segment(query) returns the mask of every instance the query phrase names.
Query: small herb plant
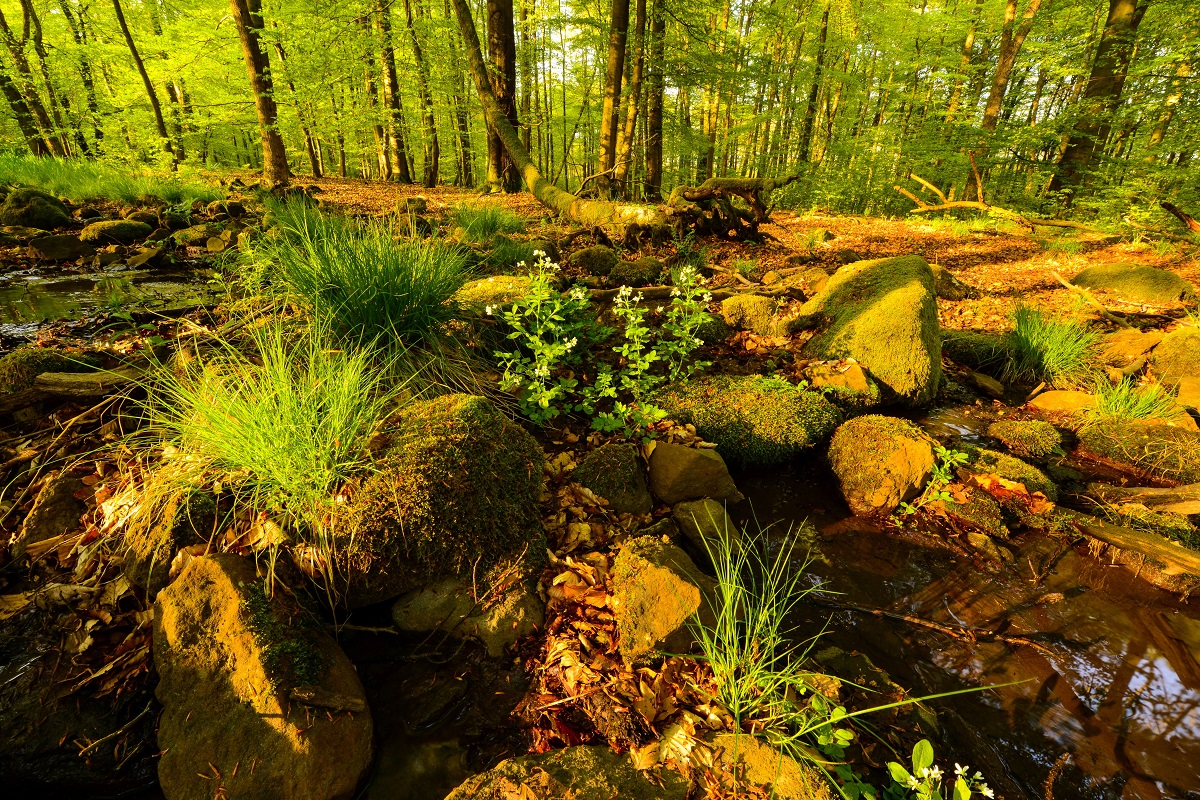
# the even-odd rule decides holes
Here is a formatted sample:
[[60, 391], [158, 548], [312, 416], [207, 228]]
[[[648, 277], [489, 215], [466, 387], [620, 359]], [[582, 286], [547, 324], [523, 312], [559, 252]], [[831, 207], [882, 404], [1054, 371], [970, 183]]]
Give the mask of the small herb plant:
[[952, 500], [951, 496], [945, 489], [954, 479], [956, 469], [968, 461], [968, 453], [952, 450], [939, 445], [935, 449], [936, 460], [933, 469], [931, 478], [919, 497], [912, 503], [901, 503], [900, 512], [905, 516], [910, 516], [926, 505], [934, 502]]
[[[984, 776], [979, 771], [972, 775], [968, 767], [956, 764], [953, 784], [949, 787], [942, 786], [945, 773], [934, 764], [934, 751], [930, 742], [923, 739], [914, 746], [912, 754], [912, 772], [899, 762], [889, 762], [888, 767], [891, 784], [884, 789], [883, 797], [887, 800], [908, 800], [912, 798], [919, 800], [969, 800], [974, 796], [992, 799], [995, 794], [984, 781]], [[948, 787], [949, 794], [942, 793]]]

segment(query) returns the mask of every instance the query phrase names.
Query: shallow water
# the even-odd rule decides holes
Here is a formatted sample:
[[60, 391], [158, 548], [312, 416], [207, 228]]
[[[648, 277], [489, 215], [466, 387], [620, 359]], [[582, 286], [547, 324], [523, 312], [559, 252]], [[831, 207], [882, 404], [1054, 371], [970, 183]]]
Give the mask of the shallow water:
[[825, 582], [828, 603], [878, 609], [953, 626], [962, 625], [1031, 637], [1048, 652], [996, 643], [969, 643], [901, 621], [811, 604], [799, 622], [806, 634], [830, 623], [823, 642], [864, 653], [916, 696], [978, 686], [1020, 683], [980, 693], [931, 701], [945, 730], [937, 749], [943, 765], [959, 762], [984, 770], [993, 788], [1007, 797], [1043, 798], [1046, 776], [1064, 751], [1071, 759], [1054, 784], [1056, 798], [1161, 798], [1200, 797], [1200, 609], [1190, 606], [1136, 578], [1128, 569], [1108, 565], [1041, 535], [1008, 543], [1016, 564], [997, 574], [947, 549], [922, 545], [858, 524], [848, 524], [833, 482], [819, 470], [795, 470], [738, 477], [759, 522], [810, 520], [821, 532], [808, 574]]

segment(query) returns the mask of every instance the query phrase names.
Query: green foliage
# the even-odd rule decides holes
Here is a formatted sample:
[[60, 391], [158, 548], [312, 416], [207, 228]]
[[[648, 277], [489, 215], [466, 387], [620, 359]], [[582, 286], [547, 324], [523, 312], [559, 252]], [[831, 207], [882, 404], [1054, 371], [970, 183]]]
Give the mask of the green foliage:
[[934, 763], [934, 748], [928, 740], [922, 739], [913, 748], [911, 759], [911, 773], [904, 765], [894, 761], [888, 763], [888, 772], [891, 783], [884, 790], [883, 797], [888, 800], [969, 800], [974, 794], [989, 799], [994, 797], [994, 793], [986, 783], [983, 774], [977, 771], [972, 776], [970, 768], [956, 764], [955, 774], [951, 786], [943, 786], [943, 779], [950, 780]]
[[1005, 339], [1008, 361], [1003, 370], [1004, 381], [1030, 385], [1042, 380], [1058, 388], [1068, 388], [1082, 385], [1092, 376], [1097, 335], [1076, 321], [1047, 317], [1040, 310], [1020, 304], [1013, 313], [1014, 328]]
[[271, 266], [268, 272], [285, 290], [308, 305], [316, 317], [337, 334], [362, 343], [410, 343], [434, 337], [442, 324], [454, 317], [456, 307], [448, 302], [469, 277], [465, 255], [457, 246], [435, 239], [395, 242], [389, 228], [383, 223], [360, 225], [344, 218], [326, 215], [301, 203], [290, 203], [273, 209], [282, 235], [266, 239], [254, 258], [265, 258]]
[[451, 210], [451, 218], [456, 226], [462, 228], [467, 242], [482, 244], [489, 244], [499, 234], [519, 233], [525, 231], [525, 219], [499, 205], [460, 205]]
[[1171, 394], [1159, 384], [1138, 385], [1131, 379], [1126, 378], [1115, 384], [1104, 378], [1097, 378], [1093, 389], [1094, 403], [1080, 413], [1086, 425], [1093, 425], [1151, 419], [1167, 422], [1173, 420], [1186, 413]]
[[276, 691], [316, 684], [328, 665], [320, 652], [316, 649], [304, 625], [286, 624], [279, 619], [279, 612], [273, 607], [274, 603], [284, 602], [281, 597], [269, 597], [265, 583], [257, 582], [249, 587], [245, 603], [250, 631], [262, 651], [269, 682]]
[[901, 502], [897, 512], [906, 516], [910, 516], [926, 505], [935, 502], [949, 502], [953, 500], [952, 495], [945, 488], [956, 479], [956, 470], [968, 462], [969, 456], [966, 452], [956, 451], [939, 445], [934, 448], [936, 458], [931, 477], [921, 493], [912, 503]]
[[165, 174], [113, 162], [103, 162], [73, 159], [41, 158], [0, 153], [0, 184], [17, 184], [41, 189], [57, 196], [65, 196], [76, 202], [111, 200], [130, 204], [158, 200], [171, 204], [190, 204], [198, 200], [207, 202], [221, 198], [221, 192], [198, 177], [178, 174]]

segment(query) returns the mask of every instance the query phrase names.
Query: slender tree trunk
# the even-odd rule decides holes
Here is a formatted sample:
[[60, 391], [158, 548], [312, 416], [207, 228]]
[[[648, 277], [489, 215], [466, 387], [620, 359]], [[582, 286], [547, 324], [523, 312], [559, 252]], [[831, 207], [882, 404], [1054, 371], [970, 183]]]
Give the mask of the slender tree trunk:
[[301, 109], [301, 105], [296, 90], [295, 85], [287, 68], [286, 55], [281, 43], [277, 39], [273, 44], [279, 64], [280, 70], [284, 77], [291, 98], [296, 107], [296, 112], [301, 124], [301, 128], [311, 172], [314, 178], [321, 178], [323, 174], [318, 148], [305, 115]]
[[31, 114], [39, 129], [39, 134], [53, 155], [63, 157], [67, 155], [53, 123], [37, 92], [31, 69], [23, 49], [23, 41], [18, 41], [9, 27], [6, 19], [0, 10], [0, 32], [12, 57], [17, 74], [17, 78], [14, 82], [10, 75], [10, 81], [21, 95], [25, 107]]
[[[474, 159], [471, 144], [467, 101], [464, 86], [469, 89], [470, 76], [456, 77], [453, 83], [452, 102], [457, 142], [457, 152], [458, 174], [456, 184], [462, 186], [473, 186], [475, 182], [474, 173]], [[463, 60], [461, 50], [461, 35], [456, 28], [449, 43], [451, 56], [455, 64], [461, 64]], [[448, 0], [443, 0], [444, 13], [447, 20], [453, 19], [453, 13]]]
[[812, 143], [813, 133], [817, 111], [817, 101], [821, 83], [826, 50], [831, 0], [827, 0], [822, 15], [819, 29], [818, 46], [815, 62], [814, 74], [807, 99], [806, 110], [801, 133], [799, 157], [807, 162], [812, 162]]
[[[113, 0], [114, 10], [118, 24], [121, 30], [137, 70], [141, 78], [152, 108], [157, 131], [163, 142], [164, 149], [174, 156], [172, 144], [167, 129], [158, 97], [133, 38], [127, 23], [119, 0]], [[235, 4], [245, 0], [230, 0]], [[249, 63], [249, 55], [246, 62]]]
[[646, 22], [647, 18], [646, 0], [636, 0], [634, 49], [635, 55], [630, 78], [627, 107], [624, 122], [618, 131], [613, 174], [613, 181], [626, 197], [630, 196], [631, 188], [627, 183], [632, 157], [632, 148], [641, 96], [645, 57]]
[[663, 0], [653, 0], [654, 4], [650, 16], [650, 67], [647, 79], [647, 119], [644, 193], [646, 200], [659, 200], [662, 195], [663, 161], [664, 47], [665, 37], [665, 15], [663, 9]]
[[598, 171], [597, 187], [601, 197], [607, 197], [610, 191], [611, 178], [616, 159], [617, 133], [619, 124], [620, 102], [626, 54], [629, 17], [629, 0], [612, 0], [604, 96], [601, 117], [599, 152], [600, 161]]
[[1017, 0], [1007, 0], [999, 54], [995, 71], [982, 122], [983, 129], [989, 131], [996, 130], [1009, 80], [1018, 54], [1031, 28], [1034, 18], [1043, 0], [1031, 0], [1018, 27], [1016, 24]]
[[24, 139], [32, 154], [41, 157], [51, 155], [50, 149], [38, 131], [29, 108], [25, 100], [10, 78], [7, 70], [4, 65], [0, 63], [0, 92], [4, 95]]
[[21, 0], [27, 30], [30, 30], [30, 38], [38, 64], [39, 72], [49, 104], [49, 108], [63, 151], [69, 152], [69, 140], [72, 133], [76, 133], [76, 138], [82, 145], [82, 149], [86, 154], [87, 146], [77, 128], [72, 131], [65, 124], [60, 108], [69, 109], [67, 98], [56, 94], [54, 85], [51, 80], [47, 61], [48, 57], [43, 40], [43, 33], [41, 21], [31, 0]]
[[[489, 57], [492, 67], [490, 74], [492, 92], [510, 125], [515, 129], [518, 125], [516, 98], [516, 57], [513, 0], [487, 0]], [[493, 119], [486, 117], [488, 121], [488, 183], [493, 191], [514, 192], [519, 190], [521, 177], [520, 170], [512, 161], [512, 153], [508, 149]]]
[[85, 90], [87, 107], [92, 125], [94, 141], [98, 148], [103, 139], [103, 130], [99, 122], [99, 111], [92, 66], [86, 48], [87, 42], [82, 15], [77, 16], [66, 0], [59, 0], [59, 7], [71, 31], [73, 39], [80, 50], [80, 61], [79, 68], [81, 82]]
[[1163, 106], [1151, 131], [1148, 142], [1149, 153], [1146, 158], [1147, 163], [1154, 163], [1158, 157], [1158, 151], [1164, 141], [1169, 126], [1183, 95], [1183, 87], [1191, 75], [1191, 62], [1184, 60], [1178, 64], [1167, 95], [1163, 102]]
[[411, 0], [404, 0], [407, 27], [416, 64], [419, 96], [421, 104], [424, 133], [422, 140], [423, 148], [423, 178], [422, 182], [425, 187], [433, 187], [438, 184], [440, 152], [432, 95], [429, 86], [429, 73], [415, 27]]
[[976, 0], [976, 6], [961, 48], [961, 57], [959, 71], [955, 78], [948, 105], [945, 119], [947, 123], [952, 122], [958, 111], [966, 78], [971, 66], [978, 22], [982, 14], [983, 0]]
[[[260, 34], [263, 28], [260, 0], [230, 0], [231, 12], [238, 30], [251, 88], [254, 95], [262, 146], [263, 182], [270, 188], [287, 187], [289, 180], [289, 170], [283, 141], [276, 124], [278, 116], [268, 58], [260, 43]], [[161, 112], [158, 119], [161, 126]], [[128, 43], [133, 46], [131, 38]]]
[[[387, 109], [388, 126], [382, 133], [385, 140], [385, 169], [389, 180], [393, 177], [401, 183], [408, 184], [413, 183], [406, 137], [404, 129], [403, 109], [397, 74], [391, 24], [391, 4], [382, 0], [376, 0], [375, 11], [380, 35], [384, 102]], [[386, 169], [389, 164], [392, 169]]]

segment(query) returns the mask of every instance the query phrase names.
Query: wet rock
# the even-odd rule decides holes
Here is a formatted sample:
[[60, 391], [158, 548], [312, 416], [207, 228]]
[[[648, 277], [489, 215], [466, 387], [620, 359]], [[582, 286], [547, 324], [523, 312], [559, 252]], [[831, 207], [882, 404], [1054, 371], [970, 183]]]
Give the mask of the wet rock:
[[1103, 336], [1100, 341], [1100, 349], [1105, 360], [1109, 363], [1124, 365], [1149, 355], [1154, 348], [1163, 340], [1163, 334], [1156, 332], [1145, 332], [1130, 328], [1119, 330]]
[[1043, 459], [1060, 450], [1062, 445], [1062, 437], [1058, 430], [1045, 421], [1026, 421], [1006, 420], [993, 423], [987, 428], [987, 435], [998, 440], [1007, 448], [1018, 456], [1039, 459]]
[[1187, 484], [1200, 482], [1200, 433], [1166, 425], [1144, 425], [1132, 423], [1115, 423], [1111, 424], [1087, 426], [1079, 432], [1079, 441], [1089, 452], [1115, 462], [1128, 465], [1157, 477], [1165, 478]]
[[495, 276], [471, 281], [465, 284], [453, 295], [452, 300], [461, 308], [483, 315], [488, 307], [496, 308], [509, 305], [529, 292], [532, 282], [530, 278], [523, 276], [506, 276]]
[[170, 493], [164, 502], [138, 524], [127, 525], [123, 538], [123, 569], [130, 582], [144, 589], [148, 598], [153, 600], [161, 589], [168, 584], [171, 563], [180, 549], [207, 541], [215, 535], [217, 526], [217, 508], [212, 495], [190, 487], [181, 487]]
[[614, 249], [601, 245], [595, 245], [575, 252], [568, 257], [567, 264], [572, 267], [579, 269], [593, 276], [604, 277], [608, 276], [619, 260]]
[[612, 269], [608, 277], [608, 281], [611, 286], [626, 286], [637, 288], [657, 283], [664, 267], [660, 260], [651, 256], [647, 256], [631, 262], [624, 261], [618, 262]]
[[521, 637], [531, 634], [544, 624], [544, 606], [528, 580], [518, 580], [496, 597], [488, 590], [495, 582], [485, 580], [480, 591], [486, 595], [477, 601], [472, 595], [472, 586], [461, 578], [448, 578], [400, 597], [391, 608], [393, 622], [401, 630], [423, 632], [439, 630], [459, 638], [473, 638], [482, 642], [490, 656], [499, 657]]
[[611, 603], [618, 630], [620, 652], [627, 664], [634, 664], [659, 651], [686, 653], [694, 640], [688, 623], [696, 613], [712, 621], [710, 602], [715, 590], [715, 581], [703, 574], [681, 548], [656, 538], [644, 536], [625, 542], [613, 563]]
[[941, 345], [932, 271], [924, 260], [914, 256], [862, 262], [840, 270], [831, 277], [824, 290], [802, 306], [799, 317], [789, 322], [789, 331], [818, 327], [818, 333], [806, 344], [803, 352], [806, 356], [823, 360], [852, 359], [862, 364], [890, 395], [903, 402], [917, 405], [927, 403], [935, 396], [941, 377]]
[[172, 800], [211, 800], [216, 780], [229, 797], [265, 800], [350, 800], [370, 765], [372, 753], [372, 723], [361, 684], [352, 664], [328, 635], [301, 611], [287, 604], [281, 591], [269, 599], [251, 560], [229, 554], [194, 558], [171, 585], [159, 593], [154, 610], [153, 658], [160, 680], [155, 694], [163, 705], [157, 736], [162, 752], [157, 770], [163, 793]]
[[738, 294], [723, 300], [721, 304], [722, 315], [726, 323], [736, 330], [750, 331], [761, 336], [771, 336], [775, 331], [775, 317], [777, 306], [775, 299], [753, 294]]
[[81, 526], [81, 517], [87, 510], [86, 505], [74, 495], [83, 488], [83, 482], [69, 470], [62, 470], [51, 475], [45, 479], [34, 503], [19, 530], [14, 534], [10, 543], [11, 556], [15, 559], [21, 558], [30, 546], [73, 531]]
[[18, 226], [41, 229], [47, 231], [67, 226], [71, 223], [71, 217], [65, 204], [57, 198], [45, 192], [28, 188], [15, 188], [8, 192], [0, 209], [0, 224], [8, 226]]
[[1005, 392], [1005, 387], [1001, 382], [987, 375], [977, 372], [971, 372], [970, 378], [975, 387], [983, 391], [992, 397], [1001, 398]]
[[618, 513], [643, 514], [649, 513], [654, 504], [646, 483], [645, 471], [636, 447], [627, 443], [609, 443], [591, 451], [584, 457], [575, 470], [572, 477], [594, 493], [608, 500], [612, 509]]
[[221, 232], [221, 226], [211, 223], [206, 223], [176, 230], [174, 237], [177, 243], [189, 246], [197, 246], [206, 242], [211, 237], [215, 236]]
[[136, 210], [128, 213], [124, 216], [124, 219], [143, 223], [147, 225], [152, 229], [156, 228], [160, 225], [158, 214], [152, 211], [144, 210]]
[[61, 261], [73, 261], [79, 258], [93, 254], [96, 250], [92, 245], [82, 242], [77, 235], [70, 234], [54, 234], [33, 239], [29, 244], [29, 255], [42, 261], [54, 262]]
[[941, 299], [952, 301], [956, 301], [978, 296], [978, 291], [973, 287], [961, 281], [952, 273], [944, 267], [939, 265], [933, 265], [931, 269], [934, 275], [936, 296]]
[[767, 789], [767, 795], [774, 800], [833, 800], [833, 794], [824, 775], [813, 767], [798, 761], [780, 752], [755, 735], [723, 733], [713, 738], [712, 745], [721, 750], [721, 762], [730, 765], [746, 782]]
[[706, 440], [715, 443], [722, 456], [732, 462], [744, 465], [770, 465], [782, 463], [823, 441], [841, 421], [841, 415], [836, 406], [818, 393], [804, 390], [782, 379], [759, 376], [714, 376], [672, 385], [656, 394], [653, 400], [675, 420], [694, 425], [698, 434]]
[[1153, 350], [1152, 365], [1156, 376], [1163, 382], [1172, 382], [1184, 377], [1200, 377], [1200, 329], [1188, 326], [1179, 326], [1165, 335], [1160, 344]]
[[956, 363], [989, 373], [996, 372], [1004, 363], [1007, 357], [1006, 349], [1003, 337], [998, 335], [965, 331], [954, 331], [948, 330], [942, 332], [942, 346], [944, 354]]
[[81, 231], [80, 236], [81, 241], [103, 244], [130, 244], [149, 235], [153, 230], [151, 226], [145, 223], [131, 220], [110, 220], [90, 223]]
[[166, 248], [162, 246], [140, 248], [137, 253], [127, 259], [126, 263], [132, 268], [153, 267], [157, 267], [161, 266], [166, 256]]
[[662, 770], [653, 781], [635, 769], [628, 754], [617, 754], [607, 747], [581, 745], [548, 752], [544, 754], [509, 759], [481, 774], [471, 777], [447, 796], [445, 800], [473, 800], [485, 798], [523, 797], [570, 798], [574, 800], [685, 800], [689, 783], [675, 770]]
[[1071, 280], [1072, 284], [1083, 288], [1108, 291], [1127, 302], [1163, 305], [1181, 301], [1195, 301], [1196, 295], [1194, 287], [1175, 273], [1146, 265], [1130, 264], [1101, 264], [1084, 269]]
[[1005, 522], [1003, 511], [998, 503], [987, 493], [977, 488], [968, 486], [961, 489], [966, 496], [962, 503], [956, 499], [941, 501], [939, 510], [944, 517], [946, 523], [953, 531], [966, 534], [969, 540], [972, 535], [981, 535], [1005, 539], [1009, 538], [1010, 532]]
[[408, 404], [387, 424], [381, 441], [377, 441], [376, 469], [345, 506], [339, 530], [346, 539], [336, 555], [348, 606], [355, 607], [391, 599], [436, 579], [475, 569], [482, 574], [504, 560], [523, 553], [542, 554], [545, 544], [540, 512], [544, 455], [534, 438], [481, 397], [454, 394]]
[[679, 529], [691, 547], [692, 552], [707, 557], [700, 559], [702, 563], [711, 558], [711, 554], [716, 552], [723, 539], [736, 544], [742, 539], [742, 532], [728, 514], [724, 504], [710, 499], [695, 500], [677, 503], [672, 510], [672, 514]]
[[1064, 414], [1075, 414], [1094, 405], [1095, 397], [1087, 392], [1067, 390], [1053, 390], [1040, 393], [1029, 402], [1030, 406], [1045, 412]]
[[[830, 675], [837, 676], [838, 683], [843, 683], [840, 689], [833, 692], [831, 699], [840, 699], [840, 693], [860, 686], [871, 705], [882, 705], [909, 700], [908, 692], [893, 680], [886, 671], [879, 667], [865, 654], [834, 647], [829, 647], [814, 654], [813, 659]], [[911, 731], [919, 731], [930, 737], [939, 737], [938, 714], [923, 702], [914, 702], [875, 712], [871, 715], [875, 724], [895, 725]]]
[[1021, 483], [1030, 493], [1041, 492], [1052, 502], [1058, 499], [1057, 487], [1042, 471], [1018, 458], [992, 450], [967, 445], [963, 447], [968, 456], [967, 469], [977, 474], [993, 474], [1010, 481]]
[[995, 564], [1002, 564], [1004, 561], [1000, 549], [991, 538], [987, 534], [978, 532], [968, 532], [966, 536], [969, 544], [987, 560]]
[[828, 455], [831, 466], [839, 481], [843, 495], [852, 512], [858, 516], [887, 516], [903, 502], [910, 500], [918, 495], [931, 474], [935, 461], [933, 440], [906, 420], [878, 415], [869, 415], [850, 420], [837, 429], [831, 442]]
[[653, 494], [671, 506], [679, 502], [709, 497], [714, 499], [736, 502], [742, 499], [724, 461], [716, 451], [708, 448], [693, 448], [671, 443], [659, 442], [655, 446], [649, 460], [649, 472], [650, 488]]
[[0, 358], [0, 396], [32, 387], [37, 376], [44, 373], [80, 372], [93, 369], [91, 357], [81, 354], [69, 354], [55, 349], [27, 346], [16, 349]]

